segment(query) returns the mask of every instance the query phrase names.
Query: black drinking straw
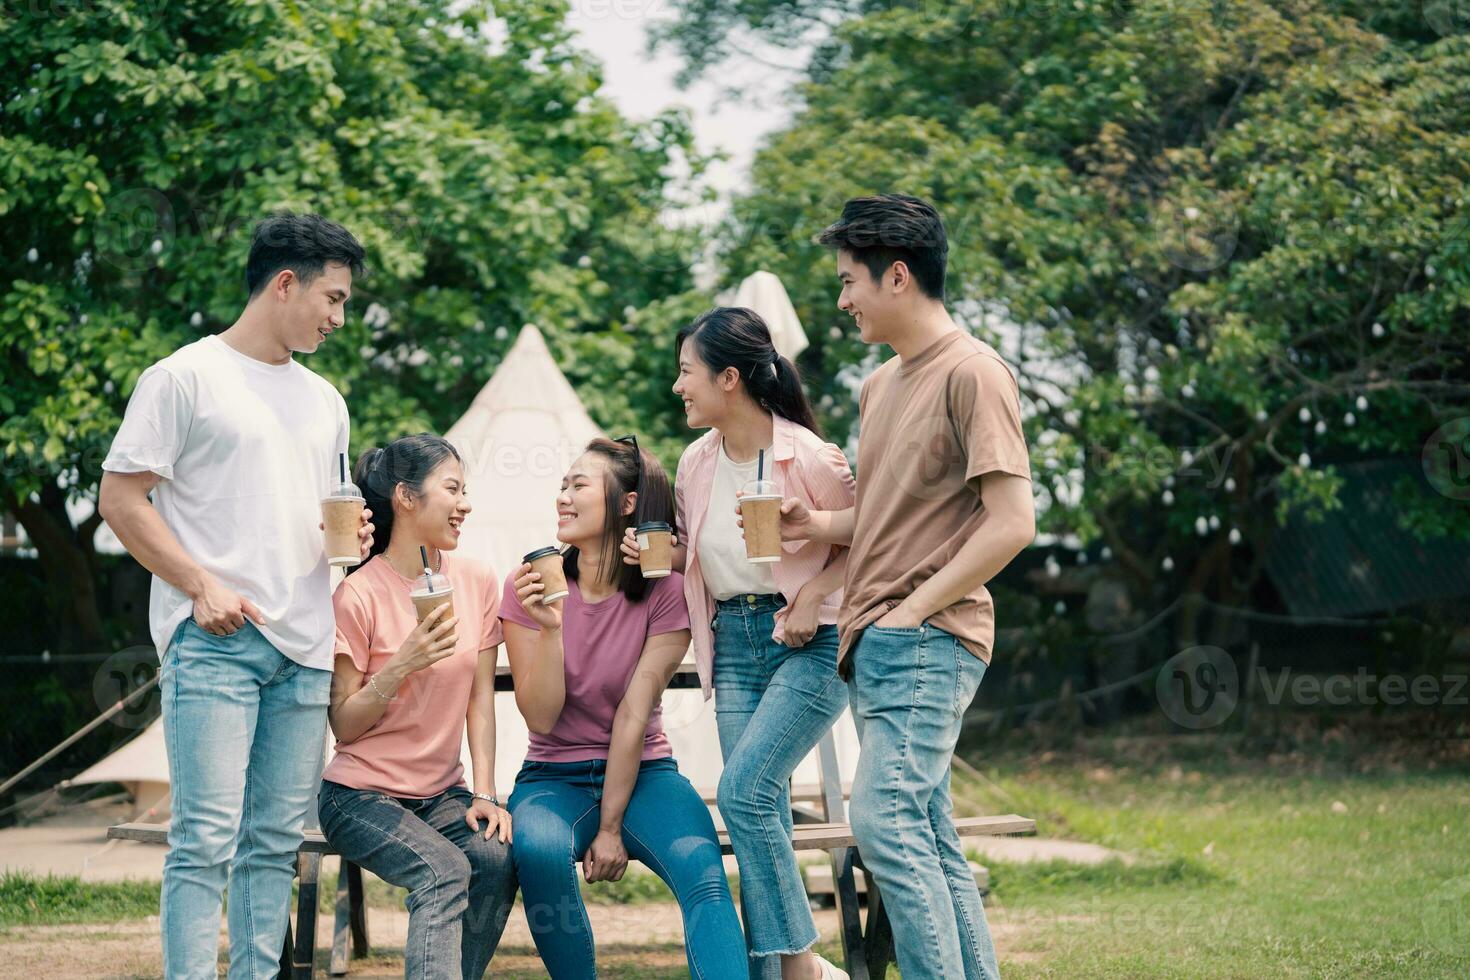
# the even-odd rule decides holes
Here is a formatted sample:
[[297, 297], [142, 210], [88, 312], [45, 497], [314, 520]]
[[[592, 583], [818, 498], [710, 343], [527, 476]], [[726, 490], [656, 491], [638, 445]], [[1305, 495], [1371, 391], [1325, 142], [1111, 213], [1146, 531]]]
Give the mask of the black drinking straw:
[[426, 581], [426, 588], [429, 593], [433, 593], [432, 584], [432, 573], [429, 564], [426, 547], [421, 544], [420, 549]]
[[764, 450], [762, 449], [758, 451], [758, 467], [757, 482], [763, 482], [764, 458]]
[[342, 484], [346, 484], [345, 460], [345, 453], [339, 453], [339, 471], [340, 481]]

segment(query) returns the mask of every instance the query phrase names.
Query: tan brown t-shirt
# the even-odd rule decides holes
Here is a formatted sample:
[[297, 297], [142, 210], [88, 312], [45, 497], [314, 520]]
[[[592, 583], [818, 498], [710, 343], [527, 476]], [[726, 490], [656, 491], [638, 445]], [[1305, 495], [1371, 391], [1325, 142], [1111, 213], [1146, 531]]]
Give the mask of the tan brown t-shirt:
[[[864, 383], [861, 394], [855, 530], [838, 624], [841, 635], [839, 663], [854, 646], [861, 631], [899, 604], [954, 557], [987, 518], [979, 493], [981, 476], [998, 471], [1030, 479], [1029, 457], [1021, 422], [1018, 387], [1007, 365], [992, 347], [958, 329], [906, 362], [891, 358]], [[982, 587], [927, 619], [930, 624], [957, 637], [971, 653], [988, 663], [994, 634], [994, 606], [988, 590]]]

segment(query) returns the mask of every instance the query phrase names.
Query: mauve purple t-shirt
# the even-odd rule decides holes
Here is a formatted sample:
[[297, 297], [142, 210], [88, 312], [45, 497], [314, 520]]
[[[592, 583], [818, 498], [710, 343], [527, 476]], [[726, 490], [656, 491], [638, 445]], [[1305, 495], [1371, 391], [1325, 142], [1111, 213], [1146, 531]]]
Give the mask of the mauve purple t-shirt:
[[[565, 704], [553, 730], [545, 735], [530, 733], [527, 761], [574, 762], [608, 758], [613, 721], [649, 637], [690, 628], [681, 575], [676, 572], [654, 581], [641, 602], [633, 603], [620, 591], [597, 603], [585, 603], [576, 582], [568, 581], [569, 594], [563, 601], [563, 636], [565, 683]], [[655, 705], [645, 733], [643, 760], [671, 757], [673, 752], [662, 726], [661, 707]], [[540, 632], [540, 627], [527, 615], [516, 594], [513, 578], [507, 578], [499, 618]]]

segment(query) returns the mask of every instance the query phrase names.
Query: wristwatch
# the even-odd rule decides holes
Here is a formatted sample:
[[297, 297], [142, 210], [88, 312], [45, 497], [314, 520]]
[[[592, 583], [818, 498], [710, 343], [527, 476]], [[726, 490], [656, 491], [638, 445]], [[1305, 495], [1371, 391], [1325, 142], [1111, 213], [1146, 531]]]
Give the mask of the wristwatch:
[[472, 794], [473, 798], [486, 801], [497, 807], [500, 807], [500, 802], [494, 795], [476, 792]]

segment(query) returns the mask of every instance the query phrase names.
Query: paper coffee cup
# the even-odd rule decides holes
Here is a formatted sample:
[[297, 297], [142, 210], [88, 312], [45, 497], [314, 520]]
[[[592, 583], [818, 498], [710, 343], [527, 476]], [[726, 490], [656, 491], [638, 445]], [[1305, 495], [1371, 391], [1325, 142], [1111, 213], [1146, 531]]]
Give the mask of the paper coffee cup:
[[646, 522], [637, 526], [635, 532], [639, 549], [639, 564], [644, 579], [655, 579], [669, 576], [672, 571], [672, 526], [666, 522]]
[[566, 597], [569, 593], [560, 550], [552, 545], [527, 554], [522, 560], [531, 565], [532, 570], [540, 574], [544, 590], [538, 600], [543, 604], [553, 602]]

